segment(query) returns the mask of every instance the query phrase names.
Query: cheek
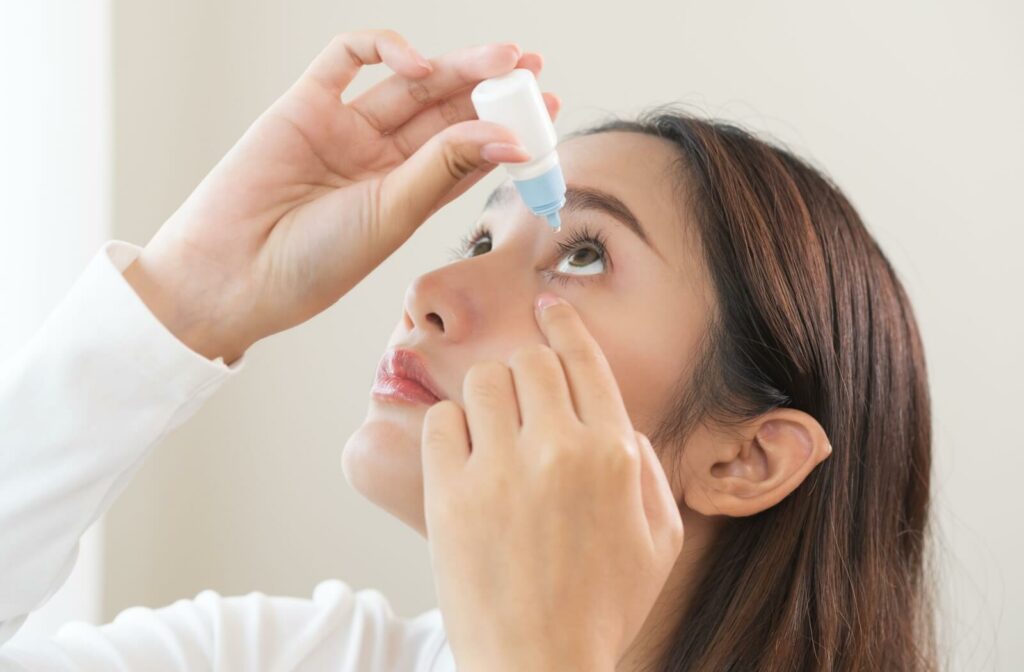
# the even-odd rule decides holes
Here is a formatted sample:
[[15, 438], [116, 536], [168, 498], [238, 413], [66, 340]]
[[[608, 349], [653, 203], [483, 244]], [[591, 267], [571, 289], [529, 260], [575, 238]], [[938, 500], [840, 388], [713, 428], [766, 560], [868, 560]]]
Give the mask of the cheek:
[[664, 368], [646, 361], [645, 352], [618, 352], [609, 359], [627, 410], [636, 430], [649, 434], [658, 425], [665, 400], [670, 393], [676, 378], [664, 376]]
[[[603, 350], [615, 376], [627, 410], [636, 430], [646, 433], [652, 432], [660, 423], [669, 398], [674, 392], [684, 370], [688, 344], [671, 325], [652, 317], [638, 318], [617, 320], [614, 324], [592, 325], [591, 330]], [[620, 325], [652, 325], [660, 325], [653, 329], [638, 330]], [[674, 331], [675, 337], [669, 335]]]

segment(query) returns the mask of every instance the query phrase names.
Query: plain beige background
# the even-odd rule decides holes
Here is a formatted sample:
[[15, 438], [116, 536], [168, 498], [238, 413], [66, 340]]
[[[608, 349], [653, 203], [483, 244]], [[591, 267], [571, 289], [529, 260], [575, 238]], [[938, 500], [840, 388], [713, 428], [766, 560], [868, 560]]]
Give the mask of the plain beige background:
[[[541, 85], [563, 97], [562, 133], [611, 113], [628, 114], [652, 104], [678, 101], [772, 134], [826, 169], [847, 192], [899, 270], [914, 300], [929, 357], [935, 419], [935, 499], [947, 645], [955, 669], [1019, 669], [1024, 663], [1024, 563], [1019, 482], [1024, 469], [1019, 423], [1024, 343], [1021, 192], [1024, 158], [1024, 13], [1016, 2], [634, 2], [353, 2], [297, 0], [126, 0], [113, 3], [113, 236], [143, 244], [257, 115], [283, 91], [335, 32], [366, 27], [397, 28], [428, 56], [486, 40], [514, 40], [547, 56]], [[374, 367], [400, 311], [405, 285], [418, 274], [439, 264], [475, 218], [493, 178], [428, 222], [412, 241], [341, 302], [312, 322], [253, 347], [243, 372], [156, 452], [106, 520], [105, 618], [132, 604], [161, 605], [210, 587], [231, 595], [252, 590], [307, 596], [317, 581], [330, 577], [381, 590], [405, 616], [435, 606], [425, 542], [351, 491], [338, 465], [342, 444], [363, 416]], [[384, 75], [376, 69], [357, 80], [357, 90]]]

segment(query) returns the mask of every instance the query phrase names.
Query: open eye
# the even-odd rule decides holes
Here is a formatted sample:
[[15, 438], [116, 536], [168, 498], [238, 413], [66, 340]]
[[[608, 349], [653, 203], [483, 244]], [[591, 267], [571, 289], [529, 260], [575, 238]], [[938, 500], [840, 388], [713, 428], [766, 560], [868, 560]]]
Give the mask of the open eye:
[[[551, 279], [569, 280], [568, 276], [574, 276], [581, 279], [585, 276], [592, 276], [604, 273], [612, 266], [603, 237], [599, 234], [592, 233], [587, 227], [583, 226], [576, 229], [567, 240], [556, 243], [560, 254], [559, 261], [553, 269], [549, 268], [545, 273]], [[451, 250], [451, 261], [473, 257], [488, 253], [492, 250], [493, 244], [491, 233], [486, 227], [481, 226], [462, 239], [460, 246]]]
[[457, 247], [450, 249], [449, 260], [455, 261], [484, 254], [491, 251], [492, 247], [492, 240], [490, 232], [484, 226], [479, 226], [469, 234], [463, 237]]
[[482, 234], [469, 242], [466, 246], [464, 256], [472, 257], [489, 252], [492, 248], [492, 242], [489, 234]]
[[601, 273], [605, 271], [605, 260], [604, 251], [591, 244], [587, 244], [576, 248], [563, 256], [557, 267], [559, 273], [575, 275], [592, 275]]
[[587, 227], [583, 226], [575, 229], [569, 239], [558, 243], [562, 256], [556, 268], [556, 272], [563, 275], [586, 276], [604, 273], [610, 265], [605, 242], [601, 235], [590, 231]]

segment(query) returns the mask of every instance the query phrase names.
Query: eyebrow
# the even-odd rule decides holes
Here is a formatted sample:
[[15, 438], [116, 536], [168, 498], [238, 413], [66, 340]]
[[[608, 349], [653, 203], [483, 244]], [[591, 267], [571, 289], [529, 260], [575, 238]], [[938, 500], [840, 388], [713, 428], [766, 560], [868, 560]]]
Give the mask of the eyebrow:
[[[569, 184], [566, 190], [566, 202], [564, 209], [569, 211], [596, 210], [606, 213], [624, 225], [642, 240], [649, 247], [654, 250], [652, 243], [638, 219], [625, 203], [615, 196], [602, 190], [591, 187]], [[516, 192], [514, 186], [509, 182], [505, 182], [491, 193], [484, 206], [484, 210], [504, 204], [513, 198]]]

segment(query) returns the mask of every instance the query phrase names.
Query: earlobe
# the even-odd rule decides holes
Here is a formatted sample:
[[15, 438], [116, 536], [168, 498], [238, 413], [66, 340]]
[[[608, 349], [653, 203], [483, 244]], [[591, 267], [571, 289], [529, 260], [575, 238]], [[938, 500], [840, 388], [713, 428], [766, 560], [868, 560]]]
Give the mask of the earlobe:
[[705, 441], [690, 454], [688, 481], [685, 498], [687, 506], [706, 515], [749, 516], [763, 511], [780, 502], [797, 488], [817, 465], [831, 454], [831, 447], [824, 430], [813, 416], [795, 409], [779, 407], [727, 433], [705, 435]]

